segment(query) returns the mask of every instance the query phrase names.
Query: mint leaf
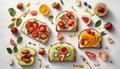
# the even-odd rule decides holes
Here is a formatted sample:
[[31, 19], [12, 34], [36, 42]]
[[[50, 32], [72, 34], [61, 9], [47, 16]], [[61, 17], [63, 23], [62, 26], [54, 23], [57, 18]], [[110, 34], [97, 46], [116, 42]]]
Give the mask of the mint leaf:
[[12, 23], [8, 25], [8, 28], [12, 28], [14, 25], [14, 23]]
[[10, 54], [12, 54], [13, 53], [11, 48], [7, 48], [7, 52]]
[[13, 50], [15, 54], [18, 50], [19, 49], [15, 46], [13, 49]]
[[95, 27], [99, 27], [101, 24], [101, 20], [99, 20], [95, 23]]
[[16, 22], [16, 26], [18, 27], [22, 22], [22, 19], [20, 18], [18, 18]]
[[106, 34], [103, 30], [101, 33], [101, 36], [103, 36], [107, 34], [107, 32]]
[[16, 13], [15, 9], [14, 8], [10, 8], [8, 9], [10, 16], [14, 17]]
[[17, 38], [17, 42], [18, 44], [22, 42], [23, 38], [21, 36]]
[[52, 15], [48, 17], [48, 19], [51, 23], [53, 20], [53, 15]]

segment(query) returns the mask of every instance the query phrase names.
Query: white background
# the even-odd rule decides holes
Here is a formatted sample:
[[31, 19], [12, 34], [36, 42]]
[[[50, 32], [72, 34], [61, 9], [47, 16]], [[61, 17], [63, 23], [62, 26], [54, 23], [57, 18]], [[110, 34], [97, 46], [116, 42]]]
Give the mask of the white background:
[[[85, 66], [85, 68], [83, 69], [89, 69], [89, 67], [83, 62], [82, 61], [79, 56], [80, 56], [81, 52], [86, 57], [91, 64], [93, 68], [94, 69], [119, 69], [120, 67], [120, 52], [119, 54], [120, 48], [119, 44], [120, 36], [119, 38], [120, 34], [120, 9], [119, 11], [120, 5], [120, 0], [82, 0], [82, 4], [84, 1], [88, 2], [88, 4], [92, 5], [93, 8], [95, 4], [99, 2], [103, 2], [107, 4], [109, 8], [109, 12], [108, 15], [102, 18], [100, 18], [96, 16], [91, 17], [92, 21], [92, 25], [88, 26], [85, 25], [80, 18], [82, 15], [86, 15], [89, 16], [89, 14], [85, 13], [84, 10], [86, 7], [82, 5], [81, 7], [77, 7], [75, 3], [75, 0], [64, 0], [64, 7], [62, 4], [60, 10], [56, 10], [51, 7], [51, 4], [54, 2], [61, 2], [58, 0], [1, 0], [0, 3], [0, 69], [39, 69], [39, 63], [38, 59], [39, 57], [42, 58], [43, 64], [49, 64], [49, 68], [47, 69], [79, 69], [73, 67], [73, 64], [84, 64]], [[23, 1], [24, 5], [28, 2], [32, 3], [31, 4], [30, 9], [33, 10], [38, 10], [39, 6], [43, 3], [47, 4], [50, 8], [50, 12], [48, 16], [42, 16], [38, 11], [38, 15], [34, 17], [42, 21], [47, 23], [52, 31], [51, 37], [46, 45], [42, 45], [42, 44], [39, 46], [40, 43], [28, 37], [20, 32], [20, 35], [24, 38], [22, 43], [17, 45], [19, 49], [21, 48], [30, 41], [37, 44], [37, 46], [30, 45], [28, 46], [35, 48], [37, 52], [39, 48], [40, 47], [45, 47], [46, 51], [46, 54], [43, 56], [36, 54], [35, 59], [36, 57], [36, 61], [35, 64], [32, 65], [34, 66], [22, 67], [19, 65], [18, 65], [16, 57], [7, 53], [6, 48], [9, 47], [13, 48], [9, 43], [9, 39], [12, 38], [15, 40], [16, 40], [16, 36], [12, 35], [13, 34], [9, 31], [8, 26], [11, 22], [11, 17], [10, 17], [8, 12], [8, 8], [13, 7], [15, 8], [17, 13], [15, 17], [17, 17], [21, 15], [26, 9], [23, 11], [17, 10], [16, 5], [16, 4]], [[57, 33], [55, 30], [55, 22], [53, 26], [47, 19], [49, 15], [54, 15], [54, 18], [60, 11], [69, 10], [74, 12], [75, 11], [71, 10], [71, 6], [74, 6], [77, 10], [78, 11], [74, 13], [77, 14], [77, 15], [79, 19], [79, 26], [78, 24], [79, 29], [78, 32], [64, 32], [62, 33], [65, 37], [62, 41], [68, 42], [75, 46], [77, 58], [76, 62], [72, 62], [54, 63], [50, 63], [48, 60], [47, 52], [50, 45], [55, 43], [58, 42], [59, 42], [56, 38]], [[69, 34], [77, 33], [77, 34], [82, 30], [88, 27], [94, 27], [94, 23], [100, 19], [102, 20], [102, 24], [101, 29], [98, 29], [101, 33], [104, 29], [107, 34], [102, 39], [102, 49], [78, 49], [77, 36], [72, 38], [69, 37]], [[95, 53], [97, 57], [100, 50], [101, 51], [103, 51], [108, 52], [109, 56], [109, 60], [111, 60], [114, 62], [112, 63], [111, 63], [108, 61], [105, 62], [99, 59], [98, 56], [95, 61], [90, 61], [86, 55], [84, 53], [85, 51], [89, 51]], [[108, 21], [112, 22], [112, 23], [114, 27], [110, 32], [107, 31], [103, 28], [104, 24]], [[108, 37], [112, 37], [114, 39], [114, 43], [112, 44], [110, 44], [107, 40]], [[23, 22], [28, 19], [31, 18], [35, 18], [28, 14], [26, 18], [23, 18]], [[10, 66], [9, 63], [10, 59], [12, 59], [15, 61], [14, 65]], [[100, 63], [100, 66], [98, 67], [94, 67], [93, 63]], [[105, 49], [105, 46], [108, 46], [108, 49]], [[42, 69], [46, 69], [43, 65]], [[89, 10], [92, 11], [93, 11], [93, 9]], [[39, 4], [36, 3], [39, 2]]]

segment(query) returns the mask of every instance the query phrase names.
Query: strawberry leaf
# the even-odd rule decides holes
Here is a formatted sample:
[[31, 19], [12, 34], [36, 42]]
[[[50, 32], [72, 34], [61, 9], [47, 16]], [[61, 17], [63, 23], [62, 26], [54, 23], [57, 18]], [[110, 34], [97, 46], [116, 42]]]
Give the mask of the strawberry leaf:
[[13, 52], [11, 48], [7, 48], [7, 52], [10, 54], [14, 53]]

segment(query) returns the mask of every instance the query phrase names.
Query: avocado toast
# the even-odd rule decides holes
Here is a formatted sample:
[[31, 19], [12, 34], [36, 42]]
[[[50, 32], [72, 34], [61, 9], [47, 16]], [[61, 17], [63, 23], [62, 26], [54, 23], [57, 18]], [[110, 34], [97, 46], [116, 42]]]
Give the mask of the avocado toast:
[[48, 54], [49, 52], [48, 59], [51, 63], [52, 62], [72, 62], [76, 61], [76, 54], [75, 49], [70, 43], [64, 42], [58, 42], [60, 43], [56, 43], [50, 46], [52, 47], [50, 49], [49, 47], [49, 51]]

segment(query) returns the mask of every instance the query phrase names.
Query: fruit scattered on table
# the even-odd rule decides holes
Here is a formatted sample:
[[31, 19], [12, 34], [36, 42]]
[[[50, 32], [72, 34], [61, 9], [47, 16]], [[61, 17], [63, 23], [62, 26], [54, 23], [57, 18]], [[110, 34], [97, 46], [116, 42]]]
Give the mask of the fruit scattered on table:
[[64, 39], [64, 36], [60, 33], [57, 34], [57, 39], [59, 40]]
[[15, 27], [12, 27], [11, 30], [12, 33], [17, 33], [18, 31], [19, 30]]
[[36, 10], [32, 10], [31, 12], [30, 10], [30, 14], [33, 16], [36, 16], [37, 15], [37, 11]]
[[109, 43], [113, 43], [114, 41], [111, 37], [107, 37], [109, 38], [107, 39]]
[[48, 6], [49, 5], [43, 4], [41, 6], [40, 4], [39, 11], [40, 13], [45, 16], [46, 15], [48, 14], [50, 10]]
[[38, 51], [38, 54], [42, 55], [45, 54], [45, 49], [44, 48], [40, 48]]
[[101, 17], [106, 15], [108, 12], [108, 8], [106, 4], [104, 3], [97, 3], [94, 8], [94, 11], [96, 15]]
[[107, 52], [99, 52], [99, 55], [98, 56], [101, 60], [106, 61], [108, 59], [108, 55]]
[[22, 10], [23, 8], [23, 3], [18, 3], [17, 5], [17, 9], [18, 9]]
[[86, 25], [89, 25], [91, 23], [91, 19], [87, 16], [82, 16], [81, 18]]
[[76, 3], [79, 8], [81, 5], [81, 0], [76, 0]]
[[113, 27], [112, 23], [108, 22], [104, 25], [104, 28], [107, 30], [111, 30]]
[[16, 45], [15, 41], [11, 38], [10, 40], [10, 44], [14, 46]]
[[60, 4], [56, 2], [55, 1], [52, 5], [53, 8], [55, 9], [59, 9], [60, 8]]
[[95, 60], [96, 56], [95, 54], [87, 51], [85, 53], [89, 58], [91, 60]]

